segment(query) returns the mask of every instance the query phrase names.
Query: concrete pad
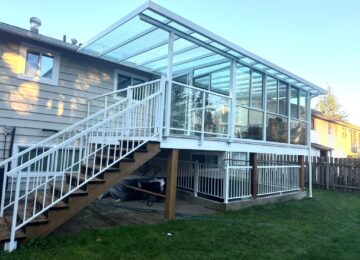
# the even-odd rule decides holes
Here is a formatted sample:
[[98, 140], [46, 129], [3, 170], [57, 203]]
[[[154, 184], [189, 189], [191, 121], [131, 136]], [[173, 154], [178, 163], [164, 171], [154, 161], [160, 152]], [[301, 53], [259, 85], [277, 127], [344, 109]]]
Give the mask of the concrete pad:
[[[111, 198], [103, 198], [105, 199], [96, 200], [85, 208], [70, 220], [58, 228], [53, 234], [61, 234], [76, 233], [88, 229], [95, 229], [107, 228], [117, 226], [122, 226], [132, 224], [154, 224], [164, 222], [164, 202], [154, 202], [151, 207], [147, 205], [146, 201], [117, 201]], [[176, 204], [176, 218], [179, 219], [189, 216], [197, 216], [207, 214], [214, 214], [216, 211], [205, 206], [197, 204], [181, 198], [178, 198]]]

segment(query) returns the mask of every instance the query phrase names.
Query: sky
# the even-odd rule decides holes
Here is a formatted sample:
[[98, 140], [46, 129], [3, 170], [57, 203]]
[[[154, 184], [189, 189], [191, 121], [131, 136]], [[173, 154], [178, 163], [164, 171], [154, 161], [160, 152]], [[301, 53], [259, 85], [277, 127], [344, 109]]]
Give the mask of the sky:
[[[354, 0], [206, 0], [154, 0], [159, 4], [197, 24], [278, 65], [324, 88], [330, 87], [345, 111], [349, 114], [348, 120], [352, 123], [360, 125], [360, 0]], [[61, 39], [65, 33], [68, 39], [75, 38], [82, 44], [145, 2], [145, 0], [76, 0], [63, 0], [59, 1], [39, 0], [1, 0], [0, 21], [13, 25], [28, 29], [30, 16], [38, 17], [43, 21], [39, 33]]]

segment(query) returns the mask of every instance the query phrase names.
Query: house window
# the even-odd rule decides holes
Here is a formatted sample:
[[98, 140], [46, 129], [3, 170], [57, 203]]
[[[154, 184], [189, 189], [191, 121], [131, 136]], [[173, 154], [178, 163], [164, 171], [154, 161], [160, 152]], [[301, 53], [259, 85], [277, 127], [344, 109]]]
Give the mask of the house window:
[[20, 72], [18, 75], [18, 78], [29, 80], [52, 85], [58, 85], [59, 69], [59, 65], [60, 57], [58, 53], [47, 49], [27, 44], [23, 44], [20, 49], [20, 54], [22, 58], [22, 62]]
[[328, 123], [328, 134], [331, 135], [332, 133], [332, 127], [331, 123]]
[[347, 131], [346, 127], [343, 127], [342, 130], [342, 137], [345, 138], [347, 137]]
[[118, 91], [117, 94], [118, 97], [126, 97], [127, 95], [126, 91], [119, 91], [125, 89], [130, 86], [133, 86], [141, 84], [146, 82], [148, 79], [145, 77], [138, 75], [125, 72], [116, 70], [115, 73], [114, 91]]
[[311, 119], [311, 130], [315, 130], [315, 123], [314, 119]]

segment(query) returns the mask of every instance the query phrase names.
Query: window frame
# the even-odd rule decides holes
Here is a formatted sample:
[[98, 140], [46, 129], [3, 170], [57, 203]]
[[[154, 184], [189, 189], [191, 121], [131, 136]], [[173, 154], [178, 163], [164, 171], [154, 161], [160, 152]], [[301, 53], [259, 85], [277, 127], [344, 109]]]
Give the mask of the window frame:
[[[145, 82], [149, 81], [149, 77], [143, 76], [135, 73], [129, 72], [123, 70], [117, 69], [115, 69], [114, 74], [114, 83], [113, 88], [114, 92], [119, 90], [117, 89], [118, 83], [118, 75], [120, 74], [126, 77], [130, 77], [131, 81], [131, 86], [133, 83], [134, 78], [142, 80]], [[124, 97], [118, 95], [118, 93], [115, 93], [114, 98], [117, 99], [123, 99]]]
[[[21, 58], [19, 72], [17, 76], [19, 79], [37, 82], [50, 85], [57, 86], [59, 85], [59, 80], [60, 58], [60, 53], [46, 48], [26, 43], [21, 43], [20, 49], [19, 53]], [[26, 75], [27, 55], [30, 52], [38, 52], [41, 58], [44, 55], [53, 57], [53, 66], [52, 75], [51, 79], [27, 74]], [[41, 69], [41, 59], [40, 61], [40, 68], [38, 68], [39, 72]]]

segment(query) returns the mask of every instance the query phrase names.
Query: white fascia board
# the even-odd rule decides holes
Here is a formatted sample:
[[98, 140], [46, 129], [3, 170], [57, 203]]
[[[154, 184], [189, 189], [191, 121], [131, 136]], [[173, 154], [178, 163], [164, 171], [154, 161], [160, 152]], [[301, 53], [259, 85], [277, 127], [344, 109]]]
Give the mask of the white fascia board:
[[269, 61], [264, 59], [249, 51], [221, 37], [215, 34], [200, 26], [195, 24], [188, 20], [155, 3], [153, 2], [149, 2], [149, 9], [177, 22], [182, 25], [191, 29], [221, 44], [242, 54], [267, 66], [299, 81], [311, 87], [316, 90], [321, 94], [325, 94], [326, 90], [284, 69], [276, 65]]
[[160, 143], [160, 148], [165, 149], [181, 149], [207, 151], [220, 151], [239, 152], [262, 153], [274, 154], [293, 155], [302, 155], [307, 156], [309, 148], [306, 146], [293, 145], [285, 144], [280, 144], [265, 142], [257, 142], [245, 141], [243, 142], [239, 141], [230, 143], [223, 140], [204, 140], [200, 146], [200, 139], [168, 136], [165, 140]]

